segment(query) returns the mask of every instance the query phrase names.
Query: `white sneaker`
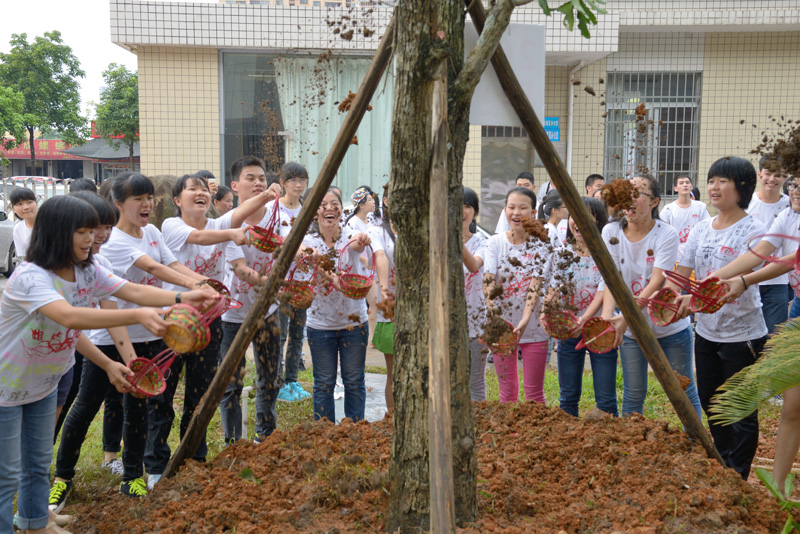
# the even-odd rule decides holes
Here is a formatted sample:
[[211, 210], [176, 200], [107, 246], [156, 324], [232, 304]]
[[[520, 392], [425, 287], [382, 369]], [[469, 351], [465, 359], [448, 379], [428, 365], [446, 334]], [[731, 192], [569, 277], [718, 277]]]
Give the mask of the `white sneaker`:
[[159, 481], [162, 477], [162, 475], [160, 474], [149, 474], [147, 480], [147, 490], [151, 492], [154, 488], [154, 487]]
[[121, 477], [124, 473], [124, 467], [121, 461], [117, 458], [112, 460], [101, 464], [101, 468], [105, 469], [114, 475]]

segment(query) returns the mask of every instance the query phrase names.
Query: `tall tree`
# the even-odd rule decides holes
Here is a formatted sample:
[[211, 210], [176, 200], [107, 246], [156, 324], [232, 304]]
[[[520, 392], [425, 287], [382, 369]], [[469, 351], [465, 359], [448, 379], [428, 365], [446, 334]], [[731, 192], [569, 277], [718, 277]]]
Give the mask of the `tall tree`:
[[[25, 130], [23, 122], [24, 99], [23, 95], [7, 87], [0, 86], [0, 150], [9, 150], [21, 143], [25, 136]], [[4, 153], [0, 153], [0, 164], [8, 164], [6, 159]], [[11, 138], [4, 138], [6, 132], [10, 134]]]
[[[414, 532], [429, 527], [428, 381], [428, 269], [430, 164], [432, 135], [431, 126], [431, 101], [435, 68], [444, 60], [448, 66], [448, 123], [449, 127], [448, 190], [449, 241], [448, 260], [449, 269], [451, 406], [456, 519], [461, 524], [477, 519], [475, 435], [471, 409], [470, 384], [470, 361], [463, 285], [461, 223], [463, 215], [462, 171], [469, 131], [469, 112], [472, 95], [508, 24], [514, 7], [531, 0], [496, 0], [488, 15], [484, 31], [468, 58], [464, 60], [463, 40], [466, 4], [449, 0], [400, 0], [397, 9], [396, 64], [394, 114], [392, 132], [392, 161], [389, 202], [390, 216], [398, 234], [395, 256], [397, 289], [395, 317], [394, 422], [390, 476], [389, 531]], [[577, 15], [582, 32], [586, 21], [596, 22], [583, 0], [572, 0], [558, 8], [565, 16], [565, 23], [570, 29]], [[604, 0], [585, 0], [599, 12], [598, 3]], [[544, 11], [550, 13], [546, 0], [538, 0]]]
[[35, 173], [35, 163], [34, 131], [56, 130], [67, 144], [80, 144], [84, 141], [86, 120], [80, 114], [79, 78], [86, 76], [71, 48], [63, 43], [60, 32], [52, 31], [36, 37], [32, 43], [28, 43], [27, 34], [12, 34], [10, 53], [0, 53], [0, 85], [11, 88], [24, 95], [23, 123], [28, 134], [31, 156], [31, 167]]
[[139, 140], [138, 73], [129, 71], [125, 67], [112, 62], [103, 74], [106, 86], [101, 92], [100, 104], [96, 106], [96, 123], [97, 133], [109, 143], [116, 151], [123, 143], [128, 148], [130, 169], [134, 170], [134, 146]]

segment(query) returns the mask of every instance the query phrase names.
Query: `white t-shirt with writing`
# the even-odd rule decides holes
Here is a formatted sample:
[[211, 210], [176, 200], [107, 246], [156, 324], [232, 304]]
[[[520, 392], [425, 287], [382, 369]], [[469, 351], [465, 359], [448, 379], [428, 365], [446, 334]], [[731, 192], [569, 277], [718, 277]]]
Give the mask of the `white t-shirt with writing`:
[[0, 406], [8, 407], [32, 403], [45, 397], [55, 390], [61, 377], [74, 365], [74, 353], [81, 331], [66, 328], [46, 317], [38, 311], [41, 307], [59, 300], [66, 300], [72, 307], [91, 307], [93, 303], [118, 291], [126, 282], [96, 263], [84, 268], [75, 268], [75, 282], [70, 282], [59, 277], [54, 273], [26, 261], [16, 269], [9, 280], [0, 301]]
[[[106, 329], [92, 329], [84, 332], [92, 343], [96, 345], [102, 345], [102, 340], [101, 336], [107, 332]], [[101, 254], [93, 254], [93, 261], [104, 268], [113, 273], [113, 267], [109, 261]], [[92, 303], [92, 307], [97, 308], [99, 307], [99, 303], [101, 299], [95, 299]], [[112, 299], [116, 302], [118, 300]]]
[[[754, 237], [766, 233], [764, 225], [749, 215], [724, 230], [714, 230], [713, 223], [717, 217], [700, 222], [690, 233], [680, 265], [694, 269], [696, 278], [703, 279], [748, 251], [748, 244]], [[761, 310], [761, 300], [757, 285], [752, 285], [736, 300], [723, 306], [720, 310], [712, 314], [701, 313], [696, 315], [696, 333], [709, 341], [721, 343], [731, 343], [752, 340], [767, 335], [767, 329]]]
[[[223, 283], [229, 290], [233, 299], [242, 303], [242, 307], [229, 309], [222, 316], [223, 321], [242, 324], [247, 314], [254, 304], [260, 289], [254, 286], [245, 280], [240, 279], [232, 267], [231, 262], [244, 257], [247, 267], [267, 276], [272, 269], [275, 259], [273, 253], [266, 253], [251, 245], [239, 246], [232, 242], [228, 242], [225, 255], [227, 262]], [[266, 228], [270, 223], [276, 200], [266, 204], [265, 214], [256, 226]], [[290, 232], [290, 226], [279, 225], [279, 233], [283, 238]], [[228, 220], [224, 224], [230, 225], [234, 209], [219, 218]], [[266, 315], [271, 316], [278, 308], [277, 303], [272, 303]]]
[[[369, 228], [368, 232], [371, 242], [371, 246], [374, 252], [383, 251], [388, 259], [389, 269], [389, 280], [387, 286], [389, 293], [396, 294], [395, 271], [394, 253], [395, 247], [395, 242], [392, 238], [382, 226], [374, 226]], [[377, 310], [377, 322], [393, 322], [384, 316], [380, 309]], [[377, 296], [377, 302], [380, 302], [382, 297], [380, 287], [378, 287]], [[377, 268], [376, 266], [375, 283], [379, 282], [377, 275]]]
[[556, 247], [562, 247], [565, 241], [561, 239], [559, 229], [553, 224], [548, 222], [544, 225], [547, 231], [550, 238], [550, 242], [551, 246]]
[[[316, 296], [307, 312], [307, 326], [312, 329], [325, 330], [339, 330], [360, 325], [367, 321], [367, 312], [366, 299], [352, 299], [335, 289], [332, 283], [319, 274], [315, 285]], [[369, 270], [360, 261], [361, 253], [354, 252], [349, 246], [343, 256], [337, 260], [336, 269], [347, 273], [369, 275]], [[314, 248], [323, 255], [329, 254], [330, 248], [319, 234], [310, 234], [305, 236], [303, 242], [306, 246]], [[355, 235], [363, 232], [356, 232], [348, 228], [344, 228], [334, 247], [337, 251], [341, 251]]]
[[661, 211], [659, 215], [660, 219], [673, 227], [678, 231], [679, 239], [679, 243], [677, 259], [679, 261], [682, 256], [686, 241], [690, 232], [698, 222], [709, 218], [709, 214], [705, 203], [691, 199], [691, 205], [685, 208], [678, 205], [677, 201], [667, 204]]
[[[569, 244], [564, 247], [577, 257], [576, 263], [555, 261], [554, 269], [562, 272], [562, 282], [567, 283], [571, 282], [575, 290], [569, 294], [569, 304], [577, 308], [576, 316], [580, 317], [592, 303], [603, 280], [599, 270], [591, 255], [587, 256], [579, 256], [574, 252], [574, 248]], [[595, 316], [600, 314], [600, 308]]]
[[12, 236], [17, 255], [23, 258], [27, 256], [28, 249], [32, 233], [32, 228], [28, 228], [26, 222], [23, 220], [19, 220], [14, 226], [12, 232]]
[[[783, 193], [777, 202], [773, 203], [766, 203], [760, 200], [755, 192], [748, 207], [747, 213], [755, 219], [761, 222], [767, 230], [770, 228], [780, 212], [787, 208], [790, 208], [790, 200], [788, 196]], [[788, 273], [780, 276], [760, 283], [759, 285], [784, 285], [789, 283], [789, 278]], [[777, 257], [781, 257], [789, 253], [779, 248], [773, 253]]]
[[[469, 333], [470, 339], [476, 339], [481, 335], [483, 326], [486, 321], [485, 297], [483, 291], [483, 281], [484, 267], [482, 266], [476, 272], [472, 273], [464, 266], [465, 295]], [[477, 232], [465, 244], [468, 251], [474, 256], [484, 259], [487, 239]]]
[[[114, 274], [122, 278], [138, 284], [162, 288], [162, 281], [149, 273], [138, 268], [133, 264], [141, 257], [147, 255], [157, 262], [167, 266], [177, 261], [175, 257], [165, 244], [161, 233], [153, 224], [149, 224], [142, 229], [143, 237], [139, 238], [130, 235], [115, 227], [112, 231], [108, 241], [102, 247], [102, 255], [112, 264]], [[159, 339], [141, 325], [127, 326], [131, 342], [135, 343], [151, 341]], [[101, 331], [98, 335], [96, 344], [103, 345], [113, 345], [113, 341], [107, 331]], [[121, 299], [117, 299], [119, 309], [133, 309], [139, 306]]]
[[[792, 239], [777, 237], [776, 235], [794, 236], [796, 238], [800, 238], [800, 214], [790, 207], [781, 211], [774, 220], [768, 231], [768, 236], [763, 238], [777, 248], [772, 255], [778, 257], [796, 253], [798, 246], [798, 241]], [[800, 276], [793, 269], [788, 275], [788, 280], [796, 295], [800, 296]]]
[[[189, 244], [188, 239], [191, 233], [197, 229], [189, 225], [179, 217], [173, 217], [165, 220], [162, 224], [162, 233], [165, 244], [181, 264], [201, 275], [222, 282], [223, 280], [227, 243], [227, 241], [212, 245]], [[231, 217], [221, 217], [216, 219], [208, 219], [204, 230], [230, 230]], [[172, 291], [184, 291], [186, 288], [172, 284], [164, 283], [164, 289]]]
[[[619, 222], [611, 222], [603, 228], [602, 235], [614, 262], [634, 296], [638, 296], [651, 280], [653, 269], [659, 268], [665, 271], [672, 270], [675, 265], [679, 241], [677, 229], [660, 220], [655, 220], [654, 226], [645, 237], [634, 243], [627, 238]], [[657, 338], [663, 338], [685, 330], [689, 325], [689, 317], [665, 326], [659, 326], [654, 324], [644, 309], [643, 315]], [[626, 337], [635, 338], [632, 331], [629, 327], [625, 333]], [[599, 288], [605, 290], [605, 282]]]
[[501, 285], [503, 289], [502, 296], [494, 300], [501, 312], [501, 316], [515, 328], [521, 319], [524, 311], [525, 302], [533, 277], [543, 278], [542, 288], [531, 318], [519, 341], [521, 343], [528, 343], [544, 341], [549, 337], [541, 325], [539, 318], [543, 302], [543, 295], [552, 272], [552, 257], [546, 245], [537, 240], [531, 239], [519, 245], [514, 245], [509, 242], [507, 235], [503, 233], [490, 237], [486, 243], [484, 269], [485, 273], [494, 275], [496, 284]]

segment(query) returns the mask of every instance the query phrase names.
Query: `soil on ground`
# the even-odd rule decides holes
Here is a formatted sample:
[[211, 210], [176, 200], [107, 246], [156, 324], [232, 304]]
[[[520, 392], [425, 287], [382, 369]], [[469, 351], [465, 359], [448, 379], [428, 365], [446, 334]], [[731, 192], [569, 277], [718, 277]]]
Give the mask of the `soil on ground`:
[[[583, 419], [575, 419], [558, 409], [536, 404], [501, 404], [484, 402], [473, 404], [477, 432], [479, 521], [458, 530], [464, 533], [508, 532], [567, 533], [778, 533], [787, 516], [763, 488], [745, 483], [736, 473], [709, 460], [700, 446], [692, 443], [680, 429], [636, 416], [618, 420], [595, 410]], [[224, 450], [218, 457], [204, 465], [190, 461], [174, 478], [162, 481], [146, 500], [132, 500], [110, 489], [97, 495], [93, 503], [70, 508], [79, 518], [70, 530], [85, 533], [286, 533], [382, 532], [385, 523], [390, 485], [387, 477], [392, 427], [389, 417], [377, 423], [303, 423], [288, 433], [277, 431], [260, 445], [242, 441]]]

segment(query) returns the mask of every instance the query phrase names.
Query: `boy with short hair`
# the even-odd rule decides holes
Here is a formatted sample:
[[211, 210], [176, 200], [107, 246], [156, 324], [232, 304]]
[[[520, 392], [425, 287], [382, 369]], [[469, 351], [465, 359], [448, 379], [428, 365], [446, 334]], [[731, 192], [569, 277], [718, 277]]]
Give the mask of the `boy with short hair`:
[[599, 174], [591, 174], [585, 179], [585, 184], [586, 196], [590, 197], [594, 197], [596, 192], [600, 190], [604, 184], [604, 177]]
[[22, 260], [27, 256], [27, 252], [38, 208], [38, 204], [35, 193], [31, 189], [23, 187], [18, 187], [13, 189], [9, 195], [9, 201], [16, 218], [18, 220], [13, 229], [12, 235], [17, 256]]
[[[225, 357], [249, 310], [255, 303], [259, 288], [264, 282], [274, 263], [274, 253], [266, 253], [251, 245], [238, 246], [231, 242], [226, 249], [226, 257], [229, 267], [225, 275], [224, 285], [230, 290], [232, 298], [242, 303], [241, 308], [231, 308], [222, 315], [223, 336], [220, 348], [220, 362]], [[279, 389], [278, 380], [280, 323], [277, 302], [273, 302], [255, 334], [253, 341], [256, 371], [256, 400], [255, 442], [260, 443], [276, 429], [277, 421], [276, 403]], [[266, 168], [262, 159], [252, 156], [246, 156], [234, 162], [231, 169], [231, 187], [241, 203], [272, 189], [275, 199], [246, 219], [244, 225], [269, 226], [274, 203], [281, 194], [279, 185], [267, 186]], [[243, 388], [242, 377], [246, 361], [242, 359], [239, 369], [226, 390], [220, 405], [225, 443], [230, 444], [241, 437], [242, 424], [241, 395]], [[221, 217], [231, 217], [235, 210], [231, 210]], [[285, 228], [280, 227], [275, 230], [283, 235]]]
[[673, 189], [678, 195], [677, 200], [663, 207], [659, 215], [662, 220], [676, 229], [679, 235], [679, 241], [677, 261], [681, 260], [688, 236], [692, 229], [701, 221], [710, 217], [705, 203], [692, 199], [693, 184], [688, 174], [679, 174]]
[[[779, 157], [763, 156], [759, 162], [758, 180], [760, 185], [759, 189], [752, 197], [746, 213], [761, 222], [768, 230], [779, 213], [790, 206], [790, 198], [782, 192], [787, 176]], [[789, 298], [787, 288], [789, 282], [788, 273], [780, 276], [760, 283], [759, 288], [762, 304], [762, 309], [768, 332], [772, 334], [776, 325], [788, 321], [788, 306]], [[781, 247], [773, 253], [777, 258], [784, 255]]]

